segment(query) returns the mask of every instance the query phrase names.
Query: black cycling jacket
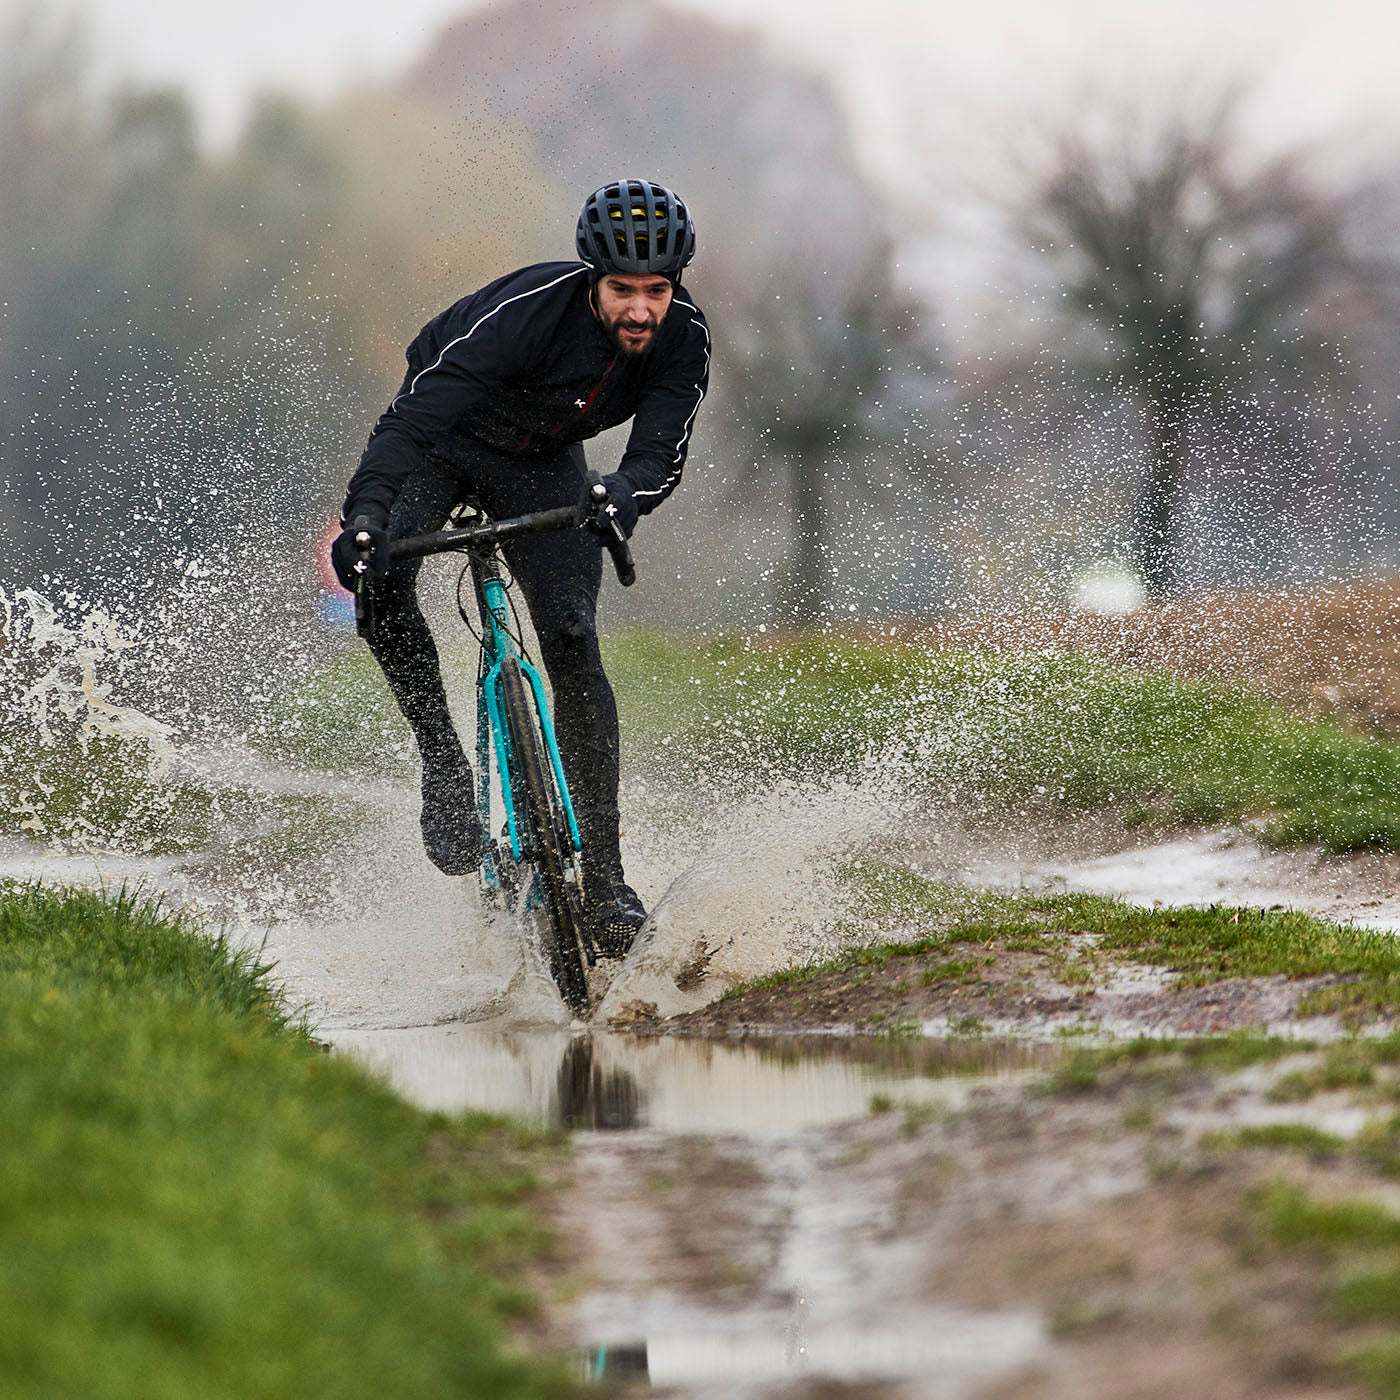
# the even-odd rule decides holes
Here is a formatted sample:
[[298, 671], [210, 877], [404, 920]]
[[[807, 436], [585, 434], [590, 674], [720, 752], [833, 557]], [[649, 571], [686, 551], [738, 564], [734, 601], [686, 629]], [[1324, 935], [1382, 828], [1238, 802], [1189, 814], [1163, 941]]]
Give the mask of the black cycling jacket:
[[557, 262], [523, 267], [459, 301], [425, 325], [407, 351], [408, 371], [400, 392], [378, 422], [348, 488], [342, 515], [347, 522], [363, 514], [384, 525], [399, 491], [430, 449], [452, 458], [454, 440], [473, 439], [527, 464], [636, 417], [619, 469], [633, 488], [639, 511], [645, 515], [669, 495], [680, 480], [694, 419], [708, 384], [710, 340], [704, 316], [679, 288], [649, 352], [640, 358], [621, 355], [603, 331], [589, 305], [590, 270], [585, 264]]

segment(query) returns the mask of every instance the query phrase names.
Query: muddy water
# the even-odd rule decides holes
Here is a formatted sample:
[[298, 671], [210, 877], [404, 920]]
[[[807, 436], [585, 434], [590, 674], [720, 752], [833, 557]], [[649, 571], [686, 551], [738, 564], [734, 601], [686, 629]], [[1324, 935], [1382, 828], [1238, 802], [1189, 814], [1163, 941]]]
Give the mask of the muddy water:
[[872, 1099], [961, 1110], [980, 1082], [1014, 1082], [1054, 1061], [1054, 1047], [996, 1042], [875, 1042], [813, 1036], [739, 1043], [632, 1036], [599, 1031], [505, 1030], [479, 1026], [446, 1025], [426, 1028], [335, 1030], [323, 1033], [333, 1045], [387, 1076], [396, 1089], [425, 1107], [444, 1110], [483, 1109], [566, 1126], [605, 1130], [644, 1129], [671, 1134], [739, 1134], [749, 1137], [772, 1138], [869, 1114]]
[[1393, 871], [1370, 871], [1364, 860], [1329, 860], [1315, 850], [1267, 850], [1238, 827], [1204, 831], [1177, 840], [1134, 848], [1087, 860], [967, 860], [955, 874], [972, 887], [1026, 892], [1039, 890], [1094, 893], [1145, 906], [1230, 904], [1291, 908], [1343, 922], [1400, 934], [1400, 896], [1395, 893]]
[[1034, 1360], [1047, 1346], [1042, 1326], [1034, 1311], [1007, 1310], [979, 1313], [934, 1308], [858, 1328], [831, 1327], [804, 1295], [784, 1314], [754, 1319], [737, 1328], [700, 1313], [651, 1311], [635, 1318], [652, 1324], [650, 1333], [598, 1344], [587, 1351], [579, 1369], [589, 1380], [642, 1380], [670, 1395], [704, 1396], [801, 1395], [815, 1381], [875, 1384], [917, 1377], [923, 1400], [954, 1400]]
[[[384, 1074], [404, 1094], [434, 1109], [484, 1108], [573, 1128], [574, 1192], [587, 1238], [569, 1241], [568, 1254], [601, 1279], [566, 1311], [581, 1375], [691, 1397], [803, 1394], [813, 1382], [917, 1385], [909, 1393], [938, 1399], [963, 1395], [1034, 1359], [1046, 1346], [1043, 1322], [1030, 1308], [973, 1312], [904, 1297], [907, 1261], [898, 1248], [876, 1247], [879, 1280], [869, 1278], [871, 1245], [888, 1231], [888, 1202], [836, 1183], [830, 1169], [831, 1130], [882, 1112], [919, 1120], [964, 1112], [987, 1091], [1012, 1089], [1058, 1058], [1056, 1047], [994, 1042], [879, 1042], [813, 1037], [722, 1043], [580, 1031], [445, 1025], [418, 1029], [339, 1030], [325, 1033], [334, 1046]], [[621, 1284], [632, 1255], [688, 1255], [673, 1226], [652, 1217], [653, 1197], [675, 1179], [677, 1192], [712, 1191], [680, 1206], [685, 1214], [745, 1212], [744, 1234], [769, 1237], [761, 1288], [742, 1298], [716, 1297], [702, 1285]], [[726, 1273], [744, 1249], [724, 1244]]]

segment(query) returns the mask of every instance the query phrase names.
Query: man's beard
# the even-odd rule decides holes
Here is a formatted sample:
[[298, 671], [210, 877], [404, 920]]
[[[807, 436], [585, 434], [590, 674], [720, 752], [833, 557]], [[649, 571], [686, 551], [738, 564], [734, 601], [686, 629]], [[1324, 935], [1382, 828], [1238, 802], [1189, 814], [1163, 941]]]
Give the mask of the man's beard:
[[651, 334], [644, 340], [629, 338], [622, 333], [624, 326], [629, 324], [619, 320], [609, 322], [600, 316], [600, 322], [606, 334], [620, 353], [628, 356], [639, 357], [649, 353], [655, 344], [660, 325], [659, 321], [649, 320], [642, 325], [635, 325], [633, 329], [647, 329]]

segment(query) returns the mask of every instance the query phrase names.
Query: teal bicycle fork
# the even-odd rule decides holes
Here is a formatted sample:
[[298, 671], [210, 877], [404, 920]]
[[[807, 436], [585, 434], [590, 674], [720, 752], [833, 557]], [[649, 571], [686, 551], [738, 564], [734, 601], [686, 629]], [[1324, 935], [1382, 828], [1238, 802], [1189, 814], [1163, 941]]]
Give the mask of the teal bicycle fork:
[[[489, 843], [481, 872], [488, 891], [501, 891], [505, 884], [497, 864], [493, 839], [491, 775], [493, 752], [511, 861], [521, 863], [524, 839], [514, 791], [510, 732], [506, 723], [501, 691], [501, 667], [513, 657], [528, 685], [538, 715], [547, 757], [559, 794], [573, 852], [577, 856], [583, 845], [563, 768], [546, 691], [539, 670], [522, 654], [510, 631], [511, 612], [505, 584], [494, 561], [477, 557], [473, 563], [483, 622], [481, 663], [478, 678], [478, 729], [477, 736], [478, 812]], [[537, 887], [527, 893], [531, 905], [540, 900]]]

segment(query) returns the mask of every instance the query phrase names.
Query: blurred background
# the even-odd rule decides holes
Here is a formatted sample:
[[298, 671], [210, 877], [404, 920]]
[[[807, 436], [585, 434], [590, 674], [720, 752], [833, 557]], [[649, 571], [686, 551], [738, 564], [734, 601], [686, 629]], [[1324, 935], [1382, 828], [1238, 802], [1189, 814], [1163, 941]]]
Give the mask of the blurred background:
[[[94, 0], [0, 10], [0, 587], [38, 589], [57, 606], [110, 608], [186, 688], [256, 688], [241, 660], [336, 645], [315, 553], [373, 422], [400, 380], [404, 347], [427, 317], [484, 281], [529, 261], [572, 257], [572, 221], [589, 190], [624, 173], [662, 179], [691, 203], [701, 250], [686, 282], [717, 338], [713, 378], [681, 491], [638, 534], [639, 587], [609, 592], [604, 623], [711, 629], [878, 619], [970, 607], [1077, 604], [1108, 609], [1191, 590], [1309, 584], [1394, 570], [1400, 501], [1391, 467], [1400, 412], [1400, 165], [1395, 8], [1375, 0], [1308, 3], [872, 0], [862, 5], [728, 0], [396, 0], [396, 4], [266, 0], [212, 9], [159, 0]], [[609, 471], [624, 438], [595, 442], [591, 462]]]

